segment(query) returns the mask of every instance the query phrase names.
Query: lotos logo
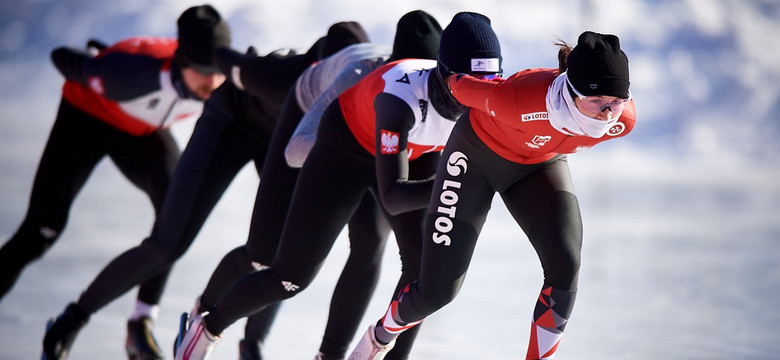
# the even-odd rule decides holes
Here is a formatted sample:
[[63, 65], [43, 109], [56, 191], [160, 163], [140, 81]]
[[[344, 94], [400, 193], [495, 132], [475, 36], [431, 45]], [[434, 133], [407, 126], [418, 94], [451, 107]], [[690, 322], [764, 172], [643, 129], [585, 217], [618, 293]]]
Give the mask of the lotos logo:
[[531, 113], [521, 114], [521, 121], [523, 122], [539, 120], [548, 120], [548, 113], [546, 112], [533, 112], [535, 113]]
[[395, 132], [389, 131], [382, 129], [381, 132], [381, 154], [397, 154], [399, 151], [399, 134]]
[[467, 163], [468, 159], [465, 154], [459, 151], [454, 151], [450, 156], [447, 163], [447, 169], [448, 173], [452, 176], [458, 176], [467, 172]]
[[[439, 194], [439, 205], [436, 212], [440, 215], [435, 221], [434, 227], [436, 231], [432, 235], [432, 240], [437, 244], [441, 244], [448, 247], [452, 241], [448, 234], [453, 229], [454, 225], [452, 220], [456, 214], [459, 197], [457, 190], [461, 188], [461, 182], [448, 179], [444, 179], [441, 190]], [[466, 174], [468, 166], [468, 159], [466, 155], [458, 151], [454, 151], [450, 156], [447, 162], [447, 171], [450, 176], [455, 177]]]

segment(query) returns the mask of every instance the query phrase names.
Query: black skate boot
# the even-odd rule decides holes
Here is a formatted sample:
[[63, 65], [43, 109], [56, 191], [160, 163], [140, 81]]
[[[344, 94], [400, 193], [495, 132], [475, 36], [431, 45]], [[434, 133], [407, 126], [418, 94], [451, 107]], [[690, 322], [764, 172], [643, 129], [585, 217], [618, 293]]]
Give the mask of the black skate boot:
[[68, 305], [63, 313], [57, 317], [56, 321], [50, 322], [51, 326], [48, 327], [43, 341], [43, 359], [48, 360], [63, 360], [67, 358], [70, 349], [79, 331], [89, 321], [89, 316], [74, 303]]
[[137, 320], [130, 320], [127, 324], [127, 335], [125, 347], [129, 360], [161, 360], [163, 357], [159, 346], [152, 333], [153, 321], [149, 318], [144, 316]]
[[262, 360], [261, 344], [258, 342], [245, 339], [241, 339], [239, 343], [239, 360]]
[[181, 344], [185, 336], [189, 329], [189, 313], [183, 312], [180, 317], [179, 330], [176, 337], [174, 342], [173, 353], [174, 357], [176, 356], [177, 350]]

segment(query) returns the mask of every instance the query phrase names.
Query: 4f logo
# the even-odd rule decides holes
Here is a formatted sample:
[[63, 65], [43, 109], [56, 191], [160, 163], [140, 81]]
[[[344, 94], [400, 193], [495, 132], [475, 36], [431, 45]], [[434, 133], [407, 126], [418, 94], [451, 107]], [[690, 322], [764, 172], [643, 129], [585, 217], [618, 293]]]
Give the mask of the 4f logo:
[[44, 226], [39, 229], [39, 233], [46, 239], [50, 240], [55, 238], [58, 234], [58, 232], [50, 227]]
[[525, 142], [527, 146], [535, 149], [538, 149], [543, 146], [549, 141], [553, 138], [550, 136], [535, 135], [533, 139], [529, 142]]
[[288, 281], [282, 281], [282, 284], [285, 290], [289, 292], [295, 291], [299, 289], [299, 286], [292, 283]]
[[399, 133], [381, 129], [381, 145], [380, 149], [382, 154], [397, 154], [399, 151]]
[[[458, 191], [461, 187], [461, 182], [448, 179], [444, 179], [439, 197], [439, 205], [436, 210], [439, 215], [435, 221], [435, 230], [432, 236], [432, 240], [437, 244], [448, 246], [452, 243], [449, 234], [452, 230], [454, 225], [452, 220], [456, 215], [458, 199]], [[455, 151], [449, 157], [447, 163], [447, 172], [452, 177], [457, 177], [467, 172], [468, 166], [468, 159], [466, 155], [459, 151]]]

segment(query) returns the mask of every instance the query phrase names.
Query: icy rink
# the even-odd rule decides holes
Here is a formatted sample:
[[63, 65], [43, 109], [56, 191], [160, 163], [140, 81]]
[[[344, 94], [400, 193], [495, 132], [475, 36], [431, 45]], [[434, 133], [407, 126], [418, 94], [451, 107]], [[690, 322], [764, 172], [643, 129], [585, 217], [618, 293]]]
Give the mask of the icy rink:
[[[653, 360], [658, 359], [779, 359], [780, 347], [780, 192], [776, 110], [780, 110], [780, 72], [749, 45], [762, 24], [780, 32], [780, 6], [761, 0], [742, 1], [733, 7], [722, 1], [682, 2], [624, 0], [619, 21], [602, 18], [589, 24], [598, 30], [620, 33], [631, 59], [632, 91], [637, 100], [638, 124], [633, 134], [569, 157], [583, 215], [585, 232], [579, 294], [557, 358], [582, 360], [611, 359]], [[54, 45], [80, 45], [91, 35], [110, 41], [137, 34], [170, 34], [177, 15], [190, 1], [140, 1], [118, 7], [74, 0], [53, 6], [47, 1], [0, 4], [0, 242], [6, 242], [23, 219], [34, 174], [57, 109], [62, 79], [47, 59]], [[39, 359], [46, 320], [74, 301], [107, 262], [148, 235], [153, 221], [151, 204], [107, 161], [102, 161], [74, 204], [66, 231], [45, 256], [27, 268], [11, 292], [0, 303], [0, 360]], [[411, 359], [519, 359], [525, 355], [533, 306], [542, 284], [541, 269], [532, 248], [497, 196], [483, 231], [465, 284], [456, 300], [425, 321]], [[290, 0], [285, 7], [311, 10], [297, 12], [277, 5], [232, 0], [217, 4], [234, 28], [234, 44], [238, 49], [254, 44], [262, 54], [282, 45], [306, 48], [333, 20], [356, 19], [364, 23], [373, 40], [390, 44], [396, 18], [420, 4], [405, 0], [375, 6], [349, 0], [314, 2]], [[192, 246], [175, 267], [164, 297], [155, 333], [169, 359], [180, 312], [189, 311], [222, 255], [245, 241], [258, 179], [252, 164], [243, 169], [215, 209]], [[472, 9], [466, 1], [431, 1], [428, 9], [444, 26], [457, 9], [482, 11], [493, 19], [505, 52], [505, 68], [509, 74], [527, 66], [554, 66], [553, 34], [573, 42], [583, 23], [569, 20], [580, 8], [567, 1], [534, 2], [490, 0]], [[284, 304], [266, 345], [265, 357], [274, 360], [311, 359], [316, 354], [325, 324], [331, 292], [348, 253], [348, 242], [342, 233], [317, 279], [307, 290]], [[95, 314], [76, 340], [70, 360], [124, 359], [125, 322], [134, 307], [135, 289]], [[401, 267], [393, 239], [386, 248], [382, 278], [360, 333], [383, 314]], [[213, 358], [235, 360], [244, 325], [243, 319], [228, 329]], [[176, 137], [184, 146], [193, 123], [175, 126]], [[344, 16], [326, 19], [317, 10], [327, 5]], [[521, 5], [539, 16], [518, 16]], [[301, 24], [285, 23], [292, 16], [301, 18]], [[599, 0], [576, 2], [598, 6]], [[650, 22], [636, 14], [656, 16]]]
[[[732, 359], [736, 358], [777, 359], [779, 331], [775, 325], [780, 319], [776, 300], [780, 297], [780, 265], [777, 241], [780, 231], [780, 189], [774, 181], [780, 176], [780, 167], [738, 165], [729, 169], [713, 164], [653, 156], [643, 149], [605, 144], [602, 148], [569, 157], [586, 224], [579, 298], [558, 355], [562, 359]], [[70, 224], [61, 239], [42, 260], [30, 266], [0, 307], [0, 359], [29, 359], [38, 357], [45, 321], [60, 312], [113, 256], [141, 240], [151, 226], [151, 209], [139, 192], [130, 186], [108, 161], [100, 165], [73, 208]], [[467, 281], [456, 300], [426, 321], [413, 353], [415, 359], [513, 359], [525, 352], [532, 307], [541, 284], [541, 271], [532, 249], [498, 199], [482, 234]], [[166, 292], [156, 333], [163, 349], [171, 348], [180, 311], [188, 311], [221, 256], [244, 240], [257, 181], [253, 168], [247, 166], [229, 189], [192, 247], [176, 267]], [[284, 305], [271, 334], [265, 353], [269, 359], [309, 359], [316, 353], [324, 326], [330, 294], [349, 250], [346, 238], [341, 236], [314, 285]], [[1, 123], [2, 145], [1, 169], [14, 169], [14, 177], [2, 171], [0, 234], [7, 239], [21, 220], [38, 150], [42, 145], [42, 132]], [[70, 359], [123, 358], [124, 322], [133, 308], [134, 290], [96, 314], [79, 336]], [[382, 278], [373, 303], [364, 321], [366, 327], [383, 313], [400, 268], [394, 242], [387, 248]], [[228, 329], [213, 358], [237, 359], [237, 342], [243, 334], [243, 320]], [[24, 149], [7, 146], [20, 140], [26, 138]]]

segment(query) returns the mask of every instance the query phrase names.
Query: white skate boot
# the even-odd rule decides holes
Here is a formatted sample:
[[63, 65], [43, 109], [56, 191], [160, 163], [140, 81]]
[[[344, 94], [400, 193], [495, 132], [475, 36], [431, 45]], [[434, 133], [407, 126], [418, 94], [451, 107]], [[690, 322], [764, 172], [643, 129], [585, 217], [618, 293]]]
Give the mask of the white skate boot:
[[176, 352], [175, 357], [176, 360], [207, 360], [219, 341], [221, 340], [221, 336], [216, 336], [209, 333], [204, 327], [202, 321], [203, 316], [209, 313], [205, 313], [196, 317], [192, 321], [186, 334], [183, 338]]
[[371, 325], [368, 330], [359, 342], [347, 360], [382, 360], [393, 347], [395, 344], [395, 340], [386, 345], [383, 345], [376, 340], [375, 335], [375, 326]]

